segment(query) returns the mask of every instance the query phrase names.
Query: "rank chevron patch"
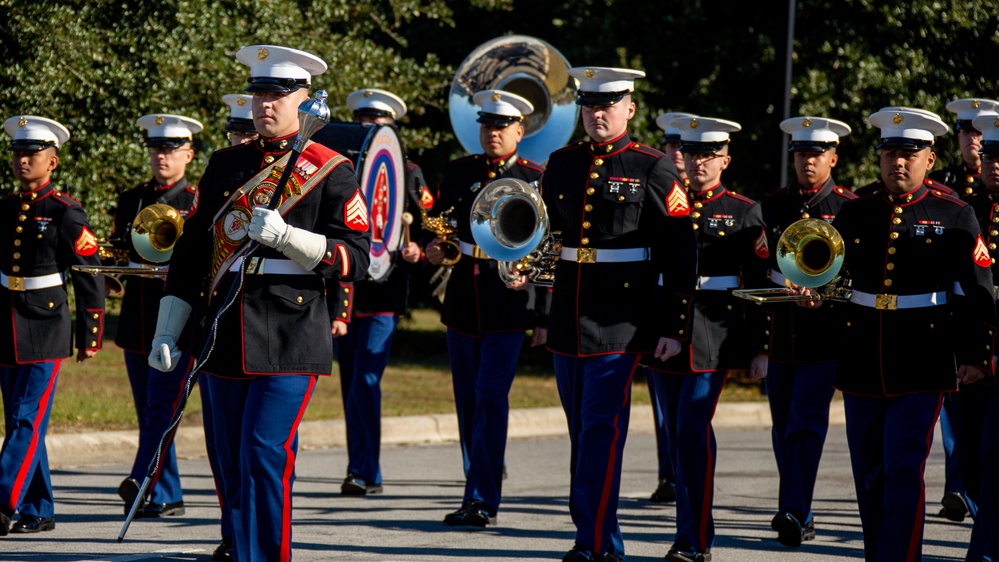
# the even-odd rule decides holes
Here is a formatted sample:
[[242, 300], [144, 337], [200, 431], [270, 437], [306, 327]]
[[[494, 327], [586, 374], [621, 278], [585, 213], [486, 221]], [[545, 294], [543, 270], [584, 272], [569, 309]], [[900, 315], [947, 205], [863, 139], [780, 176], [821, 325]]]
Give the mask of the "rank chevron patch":
[[754, 251], [759, 257], [764, 259], [769, 257], [769, 251], [767, 238], [765, 229], [761, 229], [761, 233], [755, 241], [754, 246]]
[[689, 204], [685, 193], [682, 187], [678, 182], [674, 181], [672, 188], [666, 199], [666, 203], [668, 214], [673, 217], [681, 217], [689, 215]]
[[986, 245], [981, 235], [979, 233], [977, 240], [976, 246], [973, 253], [973, 258], [976, 264], [981, 267], [991, 267], [991, 258], [988, 247]]
[[361, 190], [357, 190], [352, 198], [345, 204], [344, 212], [346, 225], [353, 230], [364, 231], [368, 230], [369, 225], [367, 208], [360, 191]]
[[83, 256], [91, 256], [98, 250], [98, 243], [94, 234], [85, 226], [84, 226], [74, 245], [77, 254]]

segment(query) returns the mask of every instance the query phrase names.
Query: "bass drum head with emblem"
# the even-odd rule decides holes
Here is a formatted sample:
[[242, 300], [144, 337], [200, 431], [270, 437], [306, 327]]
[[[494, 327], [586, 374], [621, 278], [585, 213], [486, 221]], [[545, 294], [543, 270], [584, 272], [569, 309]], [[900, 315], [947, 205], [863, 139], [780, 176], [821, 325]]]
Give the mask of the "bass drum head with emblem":
[[368, 276], [376, 282], [386, 279], [392, 268], [396, 254], [402, 243], [403, 224], [401, 218], [405, 203], [406, 178], [405, 173], [405, 160], [401, 141], [395, 128], [388, 125], [365, 125], [350, 123], [330, 123], [312, 136], [312, 140], [329, 147], [350, 159], [353, 163], [362, 192], [368, 205], [370, 231], [372, 235]]

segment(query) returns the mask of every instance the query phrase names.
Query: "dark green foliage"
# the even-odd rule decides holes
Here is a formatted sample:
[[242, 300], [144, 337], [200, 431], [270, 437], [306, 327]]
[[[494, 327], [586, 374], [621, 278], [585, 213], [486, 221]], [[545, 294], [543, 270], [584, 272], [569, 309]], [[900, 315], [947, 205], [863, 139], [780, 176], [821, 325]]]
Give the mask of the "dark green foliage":
[[[348, 92], [364, 86], [388, 88], [407, 100], [411, 113], [400, 123], [408, 150], [435, 184], [446, 162], [461, 152], [448, 121], [446, 99], [454, 69], [475, 46], [498, 35], [517, 33], [541, 37], [562, 51], [571, 64], [638, 67], [649, 73], [636, 94], [639, 110], [632, 127], [635, 138], [655, 145], [660, 135], [653, 122], [660, 110], [682, 110], [739, 121], [744, 131], [733, 136], [733, 161], [725, 182], [756, 198], [778, 186], [782, 139], [778, 126], [783, 108], [787, 2], [697, 1], [659, 4], [636, 0], [477, 0], [473, 2], [448, 0], [225, 0], [140, 2], [136, 0], [0, 0], [0, 117], [34, 113], [64, 122], [74, 136], [62, 151], [57, 181], [86, 204], [97, 234], [106, 236], [117, 193], [149, 178], [147, 156], [135, 118], [150, 112], [172, 112], [197, 118], [207, 126], [197, 141], [198, 155], [187, 175], [196, 182], [211, 151], [226, 144], [222, 130], [227, 114], [220, 96], [243, 89], [247, 72], [232, 56], [242, 46], [259, 43], [281, 44], [314, 52], [329, 63], [331, 71], [315, 80], [316, 87], [328, 89], [335, 118], [349, 119], [342, 102]], [[944, 103], [960, 96], [999, 98], [999, 0], [879, 2], [872, 0], [798, 0], [797, 9], [792, 116], [804, 112], [845, 120], [855, 131], [840, 147], [839, 183], [859, 186], [876, 177], [876, 132], [866, 126], [866, 116], [883, 105], [916, 105], [946, 115]], [[937, 145], [942, 160], [954, 160], [957, 150], [953, 135]]]

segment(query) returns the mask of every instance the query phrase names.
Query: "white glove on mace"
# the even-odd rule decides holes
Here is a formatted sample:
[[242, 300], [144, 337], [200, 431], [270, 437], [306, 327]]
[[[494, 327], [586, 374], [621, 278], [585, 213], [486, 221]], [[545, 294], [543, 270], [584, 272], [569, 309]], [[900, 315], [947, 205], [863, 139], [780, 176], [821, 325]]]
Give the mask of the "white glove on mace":
[[254, 208], [252, 217], [247, 231], [249, 237], [263, 245], [276, 249], [309, 271], [316, 267], [327, 252], [327, 239], [322, 235], [288, 225], [278, 211], [259, 206]]
[[177, 347], [177, 341], [190, 315], [192, 307], [180, 298], [173, 296], [165, 296], [161, 298], [154, 337], [152, 341], [152, 347], [147, 363], [152, 367], [163, 372], [173, 371], [182, 354]]

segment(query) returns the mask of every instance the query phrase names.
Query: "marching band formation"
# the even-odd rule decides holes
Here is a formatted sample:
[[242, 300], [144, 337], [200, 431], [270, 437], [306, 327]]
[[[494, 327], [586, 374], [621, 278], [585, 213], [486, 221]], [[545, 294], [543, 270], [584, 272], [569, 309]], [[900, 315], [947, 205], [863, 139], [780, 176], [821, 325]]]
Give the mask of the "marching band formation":
[[[993, 277], [999, 232], [999, 102], [975, 98], [951, 101], [964, 162], [934, 173], [934, 141], [951, 129], [935, 112], [905, 107], [884, 107], [867, 118], [880, 132], [880, 181], [853, 191], [836, 184], [837, 147], [851, 127], [825, 116], [801, 116], [779, 123], [789, 135], [795, 178], [756, 202], [725, 187], [723, 180], [742, 126], [730, 120], [678, 112], [659, 115], [663, 151], [630, 139], [637, 70], [584, 66], [566, 69], [586, 135], [535, 163], [521, 151], [535, 111], [550, 111], [499, 85], [474, 92], [481, 152], [452, 161], [435, 191], [403, 153], [396, 126], [408, 107], [392, 92], [365, 87], [346, 97], [355, 122], [308, 126], [325, 93], [309, 99], [313, 79], [328, 69], [319, 56], [287, 47], [254, 44], [235, 54], [248, 70], [247, 94], [227, 94], [229, 147], [214, 152], [197, 186], [186, 179], [199, 122], [176, 114], [141, 116], [153, 178], [120, 194], [109, 245], [97, 241], [82, 207], [52, 183], [69, 130], [49, 118], [25, 115], [5, 120], [18, 192], [0, 199], [0, 296], [7, 319], [0, 322], [0, 375], [6, 430], [0, 461], [0, 535], [53, 531], [56, 521], [44, 439], [62, 358], [86, 360], [102, 349], [106, 274], [123, 274], [125, 291], [116, 343], [124, 352], [139, 424], [139, 447], [132, 470], [117, 488], [127, 517], [162, 518], [186, 513], [170, 432], [196, 379], [202, 395], [207, 446], [222, 513], [216, 560], [291, 560], [293, 486], [299, 424], [320, 377], [338, 360], [347, 428], [348, 468], [340, 493], [364, 496], [383, 492], [379, 452], [382, 377], [400, 315], [406, 315], [410, 276], [426, 263], [443, 268], [443, 308], [465, 478], [462, 500], [442, 521], [452, 527], [495, 526], [502, 499], [510, 391], [524, 339], [549, 349], [571, 440], [569, 509], [577, 535], [563, 562], [618, 562], [626, 558], [617, 508], [633, 378], [643, 368], [653, 397], [660, 467], [653, 502], [676, 502], [676, 533], [666, 561], [709, 562], [715, 531], [712, 513], [716, 447], [711, 421], [729, 370], [744, 370], [765, 385], [773, 421], [773, 448], [781, 484], [771, 525], [780, 544], [798, 548], [821, 532], [811, 508], [834, 390], [842, 391], [866, 561], [920, 561], [926, 498], [923, 474], [938, 417], [957, 450], [940, 514], [953, 520], [975, 519], [965, 560], [999, 562], [999, 485], [991, 476], [999, 462], [999, 393], [994, 372], [997, 291]], [[66, 274], [73, 275], [76, 326], [72, 326]], [[111, 253], [122, 265], [101, 267], [101, 256]]]

